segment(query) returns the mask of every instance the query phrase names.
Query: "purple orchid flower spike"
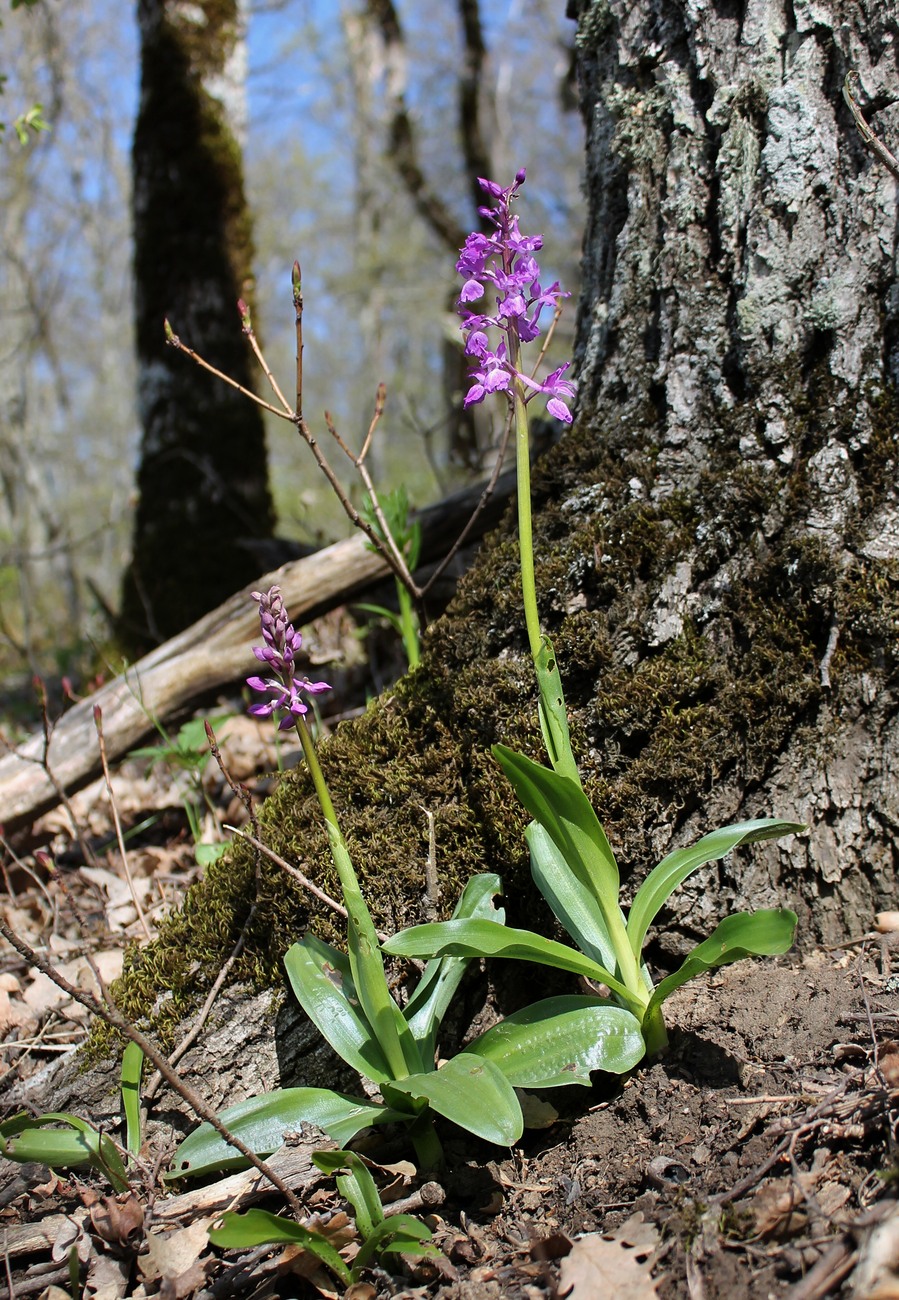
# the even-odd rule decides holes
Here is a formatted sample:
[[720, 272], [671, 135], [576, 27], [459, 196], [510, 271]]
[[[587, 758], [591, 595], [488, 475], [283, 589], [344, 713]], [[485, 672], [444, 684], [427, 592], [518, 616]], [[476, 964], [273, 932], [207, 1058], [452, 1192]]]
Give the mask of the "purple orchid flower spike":
[[252, 716], [262, 718], [281, 713], [285, 715], [279, 723], [279, 730], [288, 730], [310, 710], [304, 697], [319, 694], [332, 688], [326, 682], [314, 682], [296, 673], [296, 657], [302, 646], [302, 636], [289, 621], [279, 586], [274, 586], [265, 593], [254, 592], [251, 597], [258, 602], [262, 634], [266, 645], [252, 648], [255, 657], [269, 668], [272, 675], [268, 677], [252, 676], [246, 679], [251, 689], [270, 695], [269, 701], [253, 703], [248, 710]]
[[[540, 283], [540, 268], [534, 254], [543, 247], [542, 236], [524, 236], [510, 207], [526, 177], [522, 168], [507, 189], [492, 181], [479, 177], [479, 184], [495, 205], [478, 209], [496, 228], [494, 235], [472, 232], [460, 252], [456, 270], [465, 278], [457, 305], [461, 316], [466, 354], [476, 360], [463, 406], [481, 403], [490, 392], [505, 391], [511, 395], [513, 380], [518, 379], [524, 385], [526, 404], [540, 392], [547, 397], [547, 413], [569, 424], [573, 418], [566, 400], [576, 394], [575, 384], [562, 378], [569, 362], [555, 371], [541, 384], [521, 372], [512, 361], [520, 355], [520, 344], [533, 341], [540, 334], [540, 316], [546, 306], [555, 311], [560, 299], [567, 296], [556, 281], [545, 290]], [[495, 311], [472, 310], [473, 303], [480, 307], [491, 285], [496, 290]], [[495, 348], [491, 346], [489, 330], [499, 331], [502, 339]]]

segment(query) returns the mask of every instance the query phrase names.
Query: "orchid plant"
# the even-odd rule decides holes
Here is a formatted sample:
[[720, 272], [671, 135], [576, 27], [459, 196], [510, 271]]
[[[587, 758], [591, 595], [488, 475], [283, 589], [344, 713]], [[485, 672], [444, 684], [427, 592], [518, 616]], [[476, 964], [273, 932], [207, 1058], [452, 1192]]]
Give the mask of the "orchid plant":
[[[503, 392], [512, 409], [517, 449], [519, 545], [525, 621], [537, 678], [539, 717], [550, 768], [499, 744], [492, 752], [533, 820], [526, 831], [535, 883], [578, 950], [527, 930], [515, 930], [481, 918], [414, 926], [383, 945], [388, 954], [411, 957], [496, 955], [551, 965], [606, 987], [612, 996], [604, 1017], [624, 1009], [652, 1055], [664, 1050], [668, 1041], [661, 1006], [670, 993], [696, 974], [746, 956], [779, 954], [791, 947], [797, 918], [789, 909], [766, 909], [729, 916], [690, 953], [680, 968], [655, 988], [641, 954], [647, 931], [675, 889], [697, 869], [744, 844], [801, 832], [804, 825], [777, 819], [758, 819], [724, 827], [669, 855], [643, 881], [626, 918], [620, 902], [620, 875], [609, 841], [583, 789], [571, 743], [559, 669], [551, 643], [540, 629], [532, 542], [528, 405], [539, 393], [548, 396], [547, 411], [567, 423], [572, 419], [566, 400], [575, 394], [562, 366], [541, 383], [522, 370], [521, 346], [537, 337], [542, 309], [558, 307], [559, 284], [543, 290], [535, 254], [541, 247], [540, 237], [522, 236], [512, 205], [526, 176], [522, 169], [508, 189], [486, 179], [479, 182], [492, 203], [480, 210], [495, 232], [469, 235], [456, 268], [465, 279], [459, 302], [466, 353], [476, 360], [465, 404], [482, 401], [492, 392]], [[469, 1049], [490, 1059], [504, 1048], [505, 1021]], [[488, 309], [479, 308], [489, 288], [496, 294]]]
[[[571, 743], [561, 678], [553, 648], [539, 624], [531, 520], [528, 407], [539, 395], [553, 417], [570, 424], [574, 384], [565, 378], [567, 362], [541, 381], [523, 368], [522, 347], [538, 339], [543, 311], [557, 311], [563, 294], [557, 282], [543, 289], [536, 257], [541, 237], [522, 235], [512, 206], [526, 177], [522, 169], [507, 189], [487, 179], [479, 182], [491, 202], [479, 211], [494, 231], [469, 235], [456, 266], [464, 280], [459, 302], [466, 353], [474, 363], [466, 406], [501, 392], [510, 406], [516, 441], [520, 561], [525, 622], [537, 679], [539, 720], [550, 767], [498, 744], [492, 752], [533, 820], [526, 830], [534, 881], [577, 947], [506, 925], [504, 912], [493, 901], [501, 886], [497, 875], [481, 874], [469, 881], [449, 921], [413, 927], [387, 940], [378, 934], [359, 885], [306, 720], [309, 699], [331, 688], [298, 673], [302, 637], [290, 622], [278, 587], [257, 594], [264, 645], [253, 652], [267, 670], [247, 683], [267, 698], [250, 707], [256, 717], [280, 716], [280, 730], [296, 727], [325, 821], [330, 849], [342, 890], [347, 927], [347, 954], [309, 933], [290, 948], [284, 959], [290, 983], [305, 1012], [340, 1056], [380, 1092], [381, 1102], [318, 1088], [291, 1088], [252, 1098], [222, 1113], [221, 1120], [253, 1150], [266, 1155], [303, 1122], [315, 1123], [342, 1145], [371, 1124], [405, 1123], [424, 1167], [440, 1163], [441, 1149], [431, 1118], [439, 1114], [479, 1136], [503, 1145], [517, 1142], [524, 1124], [515, 1088], [589, 1084], [592, 1070], [623, 1073], [667, 1045], [662, 1003], [674, 989], [701, 972], [750, 955], [784, 953], [792, 941], [797, 917], [786, 908], [731, 915], [691, 952], [679, 970], [654, 986], [641, 952], [649, 928], [674, 890], [700, 867], [745, 844], [802, 831], [798, 823], [765, 818], [727, 826], [667, 855], [640, 886], [626, 917], [621, 904], [619, 870], [607, 837], [584, 791]], [[448, 1060], [437, 1064], [438, 1031], [469, 960], [493, 955], [539, 962], [583, 977], [597, 992], [547, 998], [504, 1019]], [[180, 1147], [176, 1173], [200, 1174], [243, 1163], [216, 1132], [204, 1123]], [[428, 959], [417, 986], [403, 1007], [393, 998], [381, 954]]]

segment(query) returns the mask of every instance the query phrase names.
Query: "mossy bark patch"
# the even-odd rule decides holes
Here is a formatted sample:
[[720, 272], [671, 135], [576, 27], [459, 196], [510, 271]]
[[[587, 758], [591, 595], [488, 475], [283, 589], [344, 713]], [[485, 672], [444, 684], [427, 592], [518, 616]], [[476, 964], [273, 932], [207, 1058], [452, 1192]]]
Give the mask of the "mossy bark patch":
[[274, 519], [268, 487], [264, 432], [260, 410], [166, 344], [163, 321], [208, 360], [248, 388], [253, 386], [253, 366], [236, 305], [240, 297], [252, 303], [252, 228], [244, 191], [238, 116], [242, 89], [233, 71], [242, 33], [238, 0], [209, 0], [189, 7], [160, 0], [142, 0], [139, 10], [141, 33], [141, 99], [133, 146], [136, 300], [140, 414], [143, 431], [132, 561], [124, 581], [120, 634], [130, 653], [140, 653], [181, 630], [258, 575], [249, 541], [271, 535]]

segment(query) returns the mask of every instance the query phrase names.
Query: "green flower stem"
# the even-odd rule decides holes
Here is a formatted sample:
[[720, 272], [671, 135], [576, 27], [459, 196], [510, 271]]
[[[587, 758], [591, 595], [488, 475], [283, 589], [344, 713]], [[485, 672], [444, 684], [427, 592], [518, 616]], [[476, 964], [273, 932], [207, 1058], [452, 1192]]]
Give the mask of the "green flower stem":
[[[308, 727], [303, 716], [296, 719], [296, 728], [324, 817], [333, 862], [338, 874], [348, 915], [349, 957], [357, 994], [364, 1013], [383, 1051], [394, 1079], [401, 1079], [422, 1069], [416, 1047], [400, 1012], [389, 991], [376, 931], [350, 857]], [[405, 1048], [400, 1036], [400, 1024], [404, 1032]]]
[[645, 1017], [641, 1025], [641, 1029], [646, 1047], [646, 1055], [650, 1058], [656, 1058], [667, 1053], [669, 1042], [661, 1007], [657, 1005], [650, 1014]]
[[399, 614], [402, 637], [404, 647], [410, 669], [416, 668], [420, 661], [420, 641], [418, 623], [411, 595], [403, 583], [396, 583], [399, 606]]
[[444, 1165], [444, 1154], [442, 1145], [434, 1127], [433, 1121], [428, 1113], [424, 1113], [419, 1118], [410, 1128], [409, 1132], [416, 1154], [419, 1170], [438, 1170]]
[[[535, 662], [539, 654], [542, 642], [537, 601], [534, 560], [531, 500], [529, 423], [525, 401], [525, 390], [521, 380], [515, 379], [513, 389], [513, 406], [515, 429], [520, 563], [525, 619], [531, 653]], [[511, 363], [517, 370], [520, 366], [520, 346], [514, 333], [510, 331], [509, 339]]]

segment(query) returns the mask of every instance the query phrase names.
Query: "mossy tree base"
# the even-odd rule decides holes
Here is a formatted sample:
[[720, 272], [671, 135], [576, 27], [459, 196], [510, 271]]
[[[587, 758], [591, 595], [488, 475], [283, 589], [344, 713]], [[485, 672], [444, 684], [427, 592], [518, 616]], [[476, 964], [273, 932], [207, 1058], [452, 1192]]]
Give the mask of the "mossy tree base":
[[[666, 851], [728, 821], [768, 814], [809, 822], [809, 836], [755, 846], [705, 870], [677, 896], [652, 955], [664, 961], [735, 908], [788, 904], [800, 913], [800, 944], [838, 940], [868, 927], [873, 912], [896, 902], [894, 828], [899, 817], [896, 672], [899, 617], [899, 508], [895, 489], [899, 411], [889, 376], [899, 373], [895, 321], [884, 309], [893, 275], [892, 246], [883, 233], [896, 229], [895, 188], [864, 152], [836, 91], [851, 62], [886, 101], [899, 101], [899, 76], [877, 53], [879, 37], [849, 5], [833, 2], [833, 22], [790, 28], [773, 4], [757, 30], [742, 4], [696, 10], [683, 0], [650, 0], [619, 26], [618, 5], [601, 0], [578, 7], [591, 210], [579, 328], [580, 414], [575, 428], [542, 464], [535, 486], [537, 575], [543, 625], [555, 642], [584, 778], [631, 888]], [[488, 750], [497, 739], [540, 757], [534, 676], [524, 634], [512, 517], [484, 548], [446, 617], [428, 631], [422, 668], [323, 746], [322, 764], [377, 924], [389, 930], [422, 918], [427, 809], [435, 815], [443, 910], [472, 871], [499, 871], [511, 922], [541, 924], [522, 839], [525, 819]], [[255, 898], [258, 909], [240, 972], [257, 984], [280, 981], [280, 955], [308, 924], [333, 939], [334, 923], [273, 868], [240, 845], [197, 887], [154, 945], [134, 956], [121, 991], [135, 1015], [148, 1011], [162, 987], [180, 1009], [219, 968]], [[300, 772], [286, 776], [262, 813], [271, 847], [333, 890], [325, 839], [309, 781]], [[523, 1002], [540, 992], [541, 974], [518, 975]]]

